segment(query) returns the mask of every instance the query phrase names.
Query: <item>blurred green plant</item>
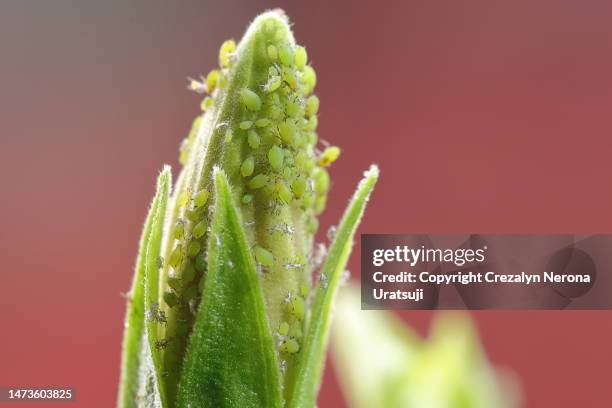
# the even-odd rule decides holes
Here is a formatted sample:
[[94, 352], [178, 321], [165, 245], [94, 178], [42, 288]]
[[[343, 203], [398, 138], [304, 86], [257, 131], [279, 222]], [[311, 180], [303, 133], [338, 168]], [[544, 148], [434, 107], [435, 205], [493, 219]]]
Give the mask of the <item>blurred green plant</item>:
[[467, 315], [457, 312], [439, 313], [433, 323], [429, 339], [424, 340], [408, 328], [389, 311], [361, 311], [359, 290], [353, 286], [347, 286], [340, 291], [332, 333], [332, 353], [337, 373], [345, 395], [352, 408], [514, 408], [518, 406], [518, 396], [516, 383], [512, 376], [496, 370], [488, 363], [475, 330]]
[[196, 118], [179, 154], [183, 168], [173, 188], [169, 167], [162, 170], [142, 235], [127, 311], [118, 406], [122, 408], [141, 407], [187, 408], [222, 407], [314, 407], [319, 388], [327, 344], [331, 310], [338, 284], [352, 247], [354, 234], [379, 173], [375, 165], [365, 173], [336, 231], [334, 240], [327, 254], [313, 250], [314, 235], [319, 227], [317, 217], [325, 207], [330, 181], [326, 168], [341, 154], [336, 146], [319, 147], [317, 132], [319, 99], [311, 94], [316, 84], [316, 73], [309, 64], [306, 49], [296, 44], [285, 15], [277, 10], [257, 16], [238, 45], [232, 40], [224, 42], [219, 53], [219, 68], [188, 85], [192, 91], [207, 94], [201, 102], [202, 114]]

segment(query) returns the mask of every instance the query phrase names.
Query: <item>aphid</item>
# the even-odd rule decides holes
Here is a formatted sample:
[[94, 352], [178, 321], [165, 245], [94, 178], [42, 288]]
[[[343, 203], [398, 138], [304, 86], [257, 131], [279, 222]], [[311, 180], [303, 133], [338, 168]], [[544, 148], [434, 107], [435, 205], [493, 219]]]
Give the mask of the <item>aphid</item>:
[[288, 334], [290, 326], [289, 325], [287, 322], [281, 322], [279, 325], [278, 331], [279, 335], [284, 336], [285, 336]]
[[254, 189], [258, 189], [264, 187], [268, 182], [268, 177], [264, 174], [259, 174], [251, 178], [251, 179], [248, 183], [249, 188]]
[[278, 56], [282, 64], [286, 66], [292, 66], [294, 62], [294, 53], [293, 49], [289, 46], [285, 45], [283, 45], [279, 48], [278, 52]]
[[246, 121], [241, 121], [239, 125], [240, 129], [245, 130], [251, 129], [253, 122], [249, 120]]
[[182, 290], [182, 282], [179, 278], [175, 277], [168, 277], [167, 282], [169, 287], [178, 293], [179, 292]]
[[297, 82], [297, 78], [295, 73], [292, 69], [287, 67], [283, 67], [282, 72], [282, 78], [285, 83], [294, 91], [297, 87], [298, 83]]
[[212, 107], [214, 103], [214, 99], [212, 97], [206, 96], [202, 101], [200, 107], [202, 111], [205, 111], [211, 107]]
[[274, 62], [277, 60], [278, 56], [278, 51], [276, 47], [277, 46], [270, 44], [267, 48], [267, 54], [269, 59], [273, 62]]
[[221, 45], [219, 53], [219, 65], [223, 68], [229, 67], [231, 60], [231, 55], [235, 52], [236, 44], [234, 40], [227, 40]]
[[228, 128], [225, 133], [225, 142], [230, 144], [233, 139], [233, 132], [232, 130]]
[[305, 112], [307, 116], [312, 116], [316, 114], [317, 114], [319, 107], [320, 103], [319, 98], [315, 95], [310, 95], [306, 101], [306, 112]]
[[291, 354], [297, 353], [299, 350], [299, 344], [295, 339], [289, 338], [287, 339], [286, 339], [282, 342], [280, 347], [280, 351], [283, 352]]
[[276, 91], [282, 84], [282, 80], [280, 76], [276, 75], [272, 76], [270, 76], [263, 88], [265, 92], [270, 93]]
[[310, 116], [307, 122], [304, 127], [304, 130], [311, 131], [317, 130], [316, 129], [318, 125], [318, 117], [315, 115], [311, 116]]
[[241, 166], [241, 172], [242, 176], [247, 177], [251, 176], [254, 170], [254, 159], [252, 156], [248, 156], [243, 162]]
[[184, 191], [179, 195], [177, 202], [178, 205], [182, 207], [186, 205], [189, 201], [191, 194], [192, 193], [188, 190]]
[[192, 285], [185, 290], [183, 294], [183, 297], [185, 301], [188, 301], [196, 297], [198, 293], [198, 286], [196, 285]]
[[303, 320], [305, 313], [305, 304], [304, 299], [300, 296], [293, 296], [290, 303], [291, 311], [291, 312], [299, 321]]
[[286, 112], [288, 116], [294, 118], [300, 115], [301, 111], [301, 106], [298, 101], [293, 100], [295, 101], [289, 101], [286, 106]]
[[295, 179], [294, 179], [292, 183], [291, 184], [291, 188], [296, 198], [301, 198], [306, 188], [306, 182], [303, 178], [299, 177]]
[[291, 324], [289, 332], [289, 336], [290, 336], [296, 339], [301, 339], [303, 335], [301, 321], [296, 320]]
[[219, 78], [219, 71], [217, 70], [213, 70], [211, 71], [210, 71], [206, 78], [206, 89], [208, 93], [212, 93], [214, 90], [216, 85]]
[[171, 308], [177, 305], [179, 300], [177, 296], [172, 292], [170, 291], [166, 291], [163, 296], [165, 303]]
[[178, 218], [176, 224], [174, 231], [174, 235], [175, 239], [180, 240], [184, 238], [185, 226], [185, 220]]
[[296, 68], [300, 70], [304, 69], [305, 66], [307, 62], [307, 54], [306, 49], [302, 46], [297, 46], [295, 50], [295, 60]]
[[310, 290], [310, 287], [308, 283], [302, 283], [300, 286], [300, 291], [301, 295], [305, 298], [307, 298]]
[[307, 224], [308, 232], [312, 234], [315, 234], [317, 231], [319, 227], [319, 222], [317, 218], [313, 216], [309, 217], [308, 216]]
[[291, 201], [293, 197], [291, 191], [284, 182], [278, 182], [277, 185], [277, 190], [278, 198], [283, 202], [287, 204]]
[[204, 253], [200, 253], [195, 259], [195, 267], [198, 272], [204, 272], [206, 268], [206, 260], [205, 255]]
[[172, 252], [169, 258], [169, 264], [173, 267], [175, 268], [179, 266], [183, 258], [182, 251], [182, 246], [181, 244], [177, 244], [177, 245]]
[[205, 233], [206, 231], [206, 222], [207, 221], [203, 220], [194, 226], [194, 227], [192, 231], [193, 236], [197, 239], [201, 238]]
[[205, 205], [209, 197], [210, 193], [206, 190], [200, 190], [193, 198], [195, 208], [199, 208]]
[[328, 172], [324, 169], [320, 168], [316, 168], [313, 175], [314, 179], [314, 190], [317, 195], [322, 196], [326, 194], [329, 189], [330, 180]]
[[241, 200], [243, 204], [247, 204], [251, 202], [253, 198], [253, 196], [249, 194], [245, 194], [242, 198]]
[[305, 95], [309, 94], [315, 89], [317, 79], [315, 70], [308, 64], [304, 69], [301, 79], [302, 87], [302, 93]]
[[292, 122], [286, 121], [279, 124], [278, 128], [282, 141], [287, 144], [292, 144], [295, 138], [296, 129]]
[[284, 154], [282, 149], [274, 144], [269, 150], [267, 155], [270, 165], [274, 170], [279, 171], [282, 167], [284, 159]]
[[318, 196], [315, 201], [315, 204], [313, 209], [314, 211], [317, 215], [322, 213], [326, 206], [327, 198], [326, 194], [322, 196]]
[[260, 98], [256, 93], [251, 90], [247, 88], [243, 88], [240, 92], [241, 97], [243, 102], [247, 108], [252, 111], [257, 111], [261, 109], [262, 102]]
[[247, 137], [247, 141], [249, 145], [252, 149], [256, 149], [259, 147], [261, 139], [255, 130], [250, 130]]
[[182, 278], [185, 282], [191, 282], [194, 278], [196, 274], [196, 271], [193, 263], [191, 262], [187, 262], [183, 271]]
[[255, 246], [254, 251], [255, 257], [258, 263], [262, 264], [264, 266], [272, 266], [274, 261], [274, 258], [271, 252], [259, 246]]
[[259, 128], [270, 126], [271, 122], [269, 119], [265, 118], [260, 118], [255, 122], [255, 126]]
[[189, 242], [188, 246], [187, 247], [187, 253], [189, 257], [195, 257], [199, 252], [201, 248], [201, 246], [200, 242], [194, 240], [194, 241]]

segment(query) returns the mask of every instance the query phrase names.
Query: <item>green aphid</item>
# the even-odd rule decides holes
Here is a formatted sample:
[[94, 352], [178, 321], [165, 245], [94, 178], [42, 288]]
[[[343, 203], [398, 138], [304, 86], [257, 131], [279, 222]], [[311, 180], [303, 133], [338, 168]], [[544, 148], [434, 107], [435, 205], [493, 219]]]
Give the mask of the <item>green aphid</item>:
[[264, 86], [264, 91], [270, 93], [275, 91], [280, 88], [282, 84], [282, 80], [280, 76], [276, 75], [272, 76], [270, 76], [270, 77]]
[[278, 197], [282, 202], [286, 203], [290, 203], [293, 197], [291, 191], [284, 182], [280, 181], [281, 182], [278, 182], [276, 187], [277, 191]]
[[307, 98], [306, 103], [306, 112], [305, 112], [307, 116], [312, 116], [316, 114], [317, 114], [319, 108], [320, 102], [319, 98], [315, 95], [312, 95]]
[[182, 291], [182, 280], [176, 277], [168, 277], [167, 282], [169, 287], [178, 293]]
[[310, 290], [310, 287], [308, 283], [302, 283], [300, 286], [300, 292], [302, 296], [302, 297], [307, 298], [309, 294]]
[[247, 130], [251, 128], [253, 124], [253, 122], [249, 120], [245, 120], [247, 121], [241, 121], [239, 125], [240, 129], [245, 130]]
[[278, 51], [276, 47], [277, 46], [270, 44], [267, 48], [267, 54], [269, 59], [273, 62], [274, 62], [277, 60], [278, 56]]
[[299, 343], [294, 339], [290, 338], [286, 338], [288, 339], [283, 340], [280, 346], [280, 351], [285, 353], [294, 354], [298, 352], [300, 347], [299, 348]]
[[195, 267], [198, 272], [204, 272], [206, 269], [206, 257], [204, 253], [205, 252], [201, 252], [195, 259]]
[[295, 49], [295, 64], [297, 69], [302, 70], [303, 70], [306, 65], [307, 61], [307, 54], [306, 49], [302, 46], [297, 46]]
[[241, 201], [243, 204], [247, 204], [251, 202], [253, 200], [253, 196], [250, 194], [245, 194], [244, 196], [243, 194]]
[[319, 166], [326, 167], [336, 161], [342, 151], [336, 146], [331, 146], [326, 148], [319, 158], [318, 163]]
[[286, 336], [289, 332], [290, 327], [288, 323], [284, 321], [279, 324], [278, 333], [278, 334], [282, 336]]
[[247, 137], [247, 141], [249, 145], [252, 149], [256, 149], [259, 147], [261, 140], [259, 136], [255, 130], [250, 130]]
[[254, 159], [252, 156], [248, 156], [242, 163], [241, 168], [241, 172], [242, 176], [247, 177], [251, 176], [253, 173], [255, 164]]
[[283, 81], [287, 83], [292, 90], [296, 89], [298, 84], [296, 75], [293, 69], [288, 67], [283, 67], [282, 72], [282, 77]]
[[254, 92], [247, 88], [243, 88], [240, 92], [241, 97], [243, 102], [247, 108], [252, 111], [260, 111], [262, 104], [262, 102], [259, 96]]
[[294, 100], [288, 102], [285, 109], [288, 116], [294, 118], [295, 118], [301, 115], [301, 112], [302, 108], [298, 101]]
[[183, 294], [183, 298], [186, 302], [187, 301], [194, 299], [198, 294], [198, 285], [192, 285], [185, 290]]
[[317, 167], [314, 171], [313, 178], [314, 176], [314, 190], [317, 195], [322, 195], [326, 194], [329, 189], [330, 180], [328, 172], [324, 169]]
[[316, 130], [316, 129], [318, 125], [318, 117], [315, 115], [311, 116], [310, 116], [305, 126], [304, 127], [305, 130], [312, 131]]
[[193, 196], [193, 200], [195, 208], [199, 208], [203, 207], [206, 203], [208, 199], [210, 194], [209, 191], [205, 190], [201, 190]]
[[255, 126], [259, 128], [263, 128], [268, 126], [272, 123], [271, 122], [269, 119], [265, 118], [260, 118], [255, 122]]
[[314, 204], [315, 200], [315, 196], [312, 192], [307, 192], [303, 195], [302, 200], [302, 208], [306, 209], [311, 208]]
[[282, 64], [288, 67], [292, 66], [294, 63], [294, 59], [295, 57], [293, 49], [289, 46], [287, 45], [283, 45], [279, 48], [278, 52], [278, 56]]
[[308, 153], [302, 150], [297, 153], [295, 159], [295, 164], [298, 169], [302, 172], [308, 174], [309, 174], [312, 169], [314, 166], [313, 160], [309, 157]]
[[294, 296], [291, 298], [290, 305], [290, 310], [291, 314], [299, 320], [303, 320], [305, 313], [305, 303], [304, 299], [300, 296]]
[[279, 124], [278, 127], [279, 133], [282, 141], [287, 144], [291, 144], [294, 142], [295, 138], [296, 129], [294, 124], [290, 121], [286, 121]]
[[284, 154], [282, 149], [274, 144], [269, 150], [267, 155], [270, 165], [275, 171], [279, 171], [282, 167], [284, 158]]
[[285, 161], [286, 165], [283, 169], [282, 171], [282, 175], [284, 180], [289, 181], [291, 178], [293, 174], [293, 171], [291, 167], [289, 167], [291, 160], [292, 162], [291, 158], [286, 158]]
[[219, 53], [219, 65], [223, 68], [229, 67], [231, 60], [231, 55], [235, 52], [236, 48], [236, 44], [234, 40], [227, 40], [221, 45]]
[[184, 238], [185, 232], [185, 220], [178, 218], [174, 230], [174, 238], [178, 240], [180, 240]]
[[205, 233], [206, 231], [206, 222], [204, 219], [195, 225], [192, 231], [192, 235], [197, 239], [201, 238]]
[[231, 143], [233, 139], [233, 132], [232, 130], [228, 128], [225, 133], [225, 142], [227, 143]]
[[290, 325], [289, 333], [287, 334], [293, 338], [297, 339], [301, 339], [303, 336], [302, 326], [301, 321], [297, 320]]
[[190, 282], [194, 279], [196, 274], [196, 270], [193, 263], [191, 262], [186, 262], [185, 265], [182, 275], [182, 278], [184, 282]]
[[312, 216], [309, 216], [307, 220], [307, 228], [308, 232], [314, 235], [317, 231], [319, 227], [319, 222], [317, 218]]
[[273, 254], [269, 251], [257, 245], [254, 249], [254, 253], [256, 261], [260, 264], [268, 267], [273, 265], [274, 259]]
[[302, 92], [306, 95], [311, 93], [315, 89], [317, 79], [315, 70], [311, 66], [307, 65], [304, 69], [301, 79], [302, 86]]
[[188, 246], [187, 247], [187, 252], [189, 257], [194, 257], [199, 253], [201, 249], [201, 245], [199, 241], [194, 240], [194, 241], [189, 242]]
[[316, 132], [312, 131], [307, 133], [307, 139], [309, 144], [313, 146], [315, 146], [318, 142], [318, 135]]
[[255, 176], [248, 182], [248, 187], [252, 189], [258, 189], [264, 187], [268, 182], [268, 176], [264, 174], [259, 174]]
[[304, 193], [306, 189], [306, 181], [303, 177], [299, 177], [295, 179], [294, 179], [292, 183], [291, 184], [291, 188], [296, 198], [301, 198]]
[[214, 99], [212, 97], [206, 96], [202, 101], [200, 107], [202, 111], [205, 111], [212, 107], [214, 103]]
[[184, 207], [189, 201], [191, 196], [191, 192], [188, 190], [186, 190], [181, 193], [178, 198], [177, 203], [180, 207]]
[[182, 245], [178, 244], [174, 249], [171, 254], [168, 261], [171, 266], [176, 269], [181, 263], [183, 259], [182, 249]]
[[175, 293], [174, 293], [170, 291], [166, 291], [163, 296], [163, 298], [165, 302], [168, 306], [172, 308], [178, 304], [179, 300]]
[[219, 77], [219, 71], [217, 70], [214, 70], [210, 71], [206, 78], [206, 84], [207, 92], [211, 94], [214, 90], [217, 84]]

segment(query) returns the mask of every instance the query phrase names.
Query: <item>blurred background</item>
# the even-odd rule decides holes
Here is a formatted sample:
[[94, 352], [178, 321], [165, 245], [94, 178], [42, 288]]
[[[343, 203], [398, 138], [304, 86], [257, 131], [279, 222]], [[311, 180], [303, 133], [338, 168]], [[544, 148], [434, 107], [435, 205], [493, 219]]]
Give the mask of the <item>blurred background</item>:
[[[158, 171], [165, 162], [177, 167], [178, 148], [199, 108], [199, 97], [185, 89], [186, 79], [215, 67], [218, 47], [228, 37], [239, 39], [251, 18], [267, 8], [283, 7], [292, 19], [299, 42], [306, 45], [319, 77], [320, 137], [342, 146], [344, 154], [331, 170], [334, 183], [321, 225], [326, 226], [338, 219], [362, 171], [373, 161], [380, 165], [383, 174], [361, 228], [362, 233], [524, 233], [612, 232], [611, 143], [612, 127], [612, 3], [604, 1], [375, 1], [133, 1], [3, 0], [0, 4], [0, 271], [0, 384], [18, 386], [71, 386], [77, 389], [77, 407], [111, 407], [115, 404], [125, 303], [121, 295], [129, 287], [140, 230]], [[612, 312], [487, 311], [471, 313], [490, 359], [497, 366], [509, 367], [520, 378], [527, 407], [612, 407], [609, 372], [612, 365]], [[328, 366], [319, 402], [320, 408], [345, 406], [336, 378]], [[398, 314], [421, 334], [427, 333], [432, 312], [407, 312]], [[349, 267], [357, 279], [359, 271], [357, 246]]]

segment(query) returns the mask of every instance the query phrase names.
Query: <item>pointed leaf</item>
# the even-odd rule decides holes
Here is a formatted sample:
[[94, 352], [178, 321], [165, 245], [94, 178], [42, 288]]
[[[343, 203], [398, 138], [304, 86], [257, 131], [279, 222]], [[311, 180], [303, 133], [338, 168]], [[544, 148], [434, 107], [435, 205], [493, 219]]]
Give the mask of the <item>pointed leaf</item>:
[[161, 266], [160, 257], [161, 245], [166, 209], [171, 187], [171, 175], [170, 168], [166, 166], [162, 171], [158, 179], [158, 193], [160, 197], [159, 202], [152, 219], [150, 235], [146, 246], [145, 265], [145, 291], [144, 295], [146, 330], [147, 328], [147, 337], [156, 374], [157, 374], [157, 383], [161, 401], [163, 406], [167, 406], [163, 384], [162, 380], [160, 348], [158, 347], [159, 337], [158, 333], [161, 324], [165, 323], [165, 318], [159, 308], [159, 270]]
[[133, 281], [128, 297], [124, 336], [122, 351], [122, 358], [121, 377], [119, 389], [118, 406], [122, 408], [135, 408], [138, 388], [138, 374], [141, 363], [141, 341], [144, 331], [144, 284], [146, 249], [150, 238], [153, 221], [163, 195], [158, 182], [157, 191], [151, 203], [140, 240]]
[[272, 408], [281, 406], [279, 370], [273, 339], [265, 313], [263, 295], [254, 259], [248, 244], [239, 213], [233, 201], [226, 176], [220, 169], [213, 174], [215, 187], [215, 208], [210, 235], [208, 254], [208, 267], [203, 295], [184, 363], [178, 393], [177, 406], [181, 408], [194, 407], [268, 407]]
[[310, 408], [315, 406], [316, 398], [320, 384], [328, 338], [332, 306], [339, 282], [352, 248], [354, 235], [361, 218], [370, 195], [378, 178], [379, 172], [377, 166], [372, 166], [365, 174], [352, 198], [337, 230], [336, 237], [330, 248], [329, 254], [322, 268], [323, 279], [319, 279], [313, 303], [310, 322], [303, 348], [300, 352], [292, 389], [290, 392], [291, 398], [288, 406], [294, 408]]

